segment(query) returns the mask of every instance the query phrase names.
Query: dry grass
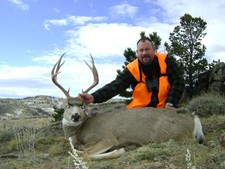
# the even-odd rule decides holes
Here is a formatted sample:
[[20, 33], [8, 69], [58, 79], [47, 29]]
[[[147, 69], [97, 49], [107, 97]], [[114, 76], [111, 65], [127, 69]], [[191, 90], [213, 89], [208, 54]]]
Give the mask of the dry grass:
[[[218, 113], [220, 114], [214, 113], [214, 115], [206, 116], [201, 117], [203, 128], [206, 138], [204, 145], [200, 145], [192, 140], [187, 140], [178, 142], [171, 140], [165, 143], [158, 144], [152, 143], [138, 148], [131, 146], [126, 148], [127, 152], [122, 157], [112, 160], [93, 161], [85, 160], [85, 161], [90, 169], [152, 169], [150, 168], [159, 169], [182, 169], [186, 168], [207, 169], [220, 169], [225, 168], [225, 148], [222, 148], [219, 143], [219, 138], [221, 134], [225, 132], [225, 118], [224, 114]], [[68, 153], [68, 151], [72, 151], [68, 141], [64, 138], [60, 124], [51, 124], [51, 118], [36, 118], [34, 119], [28, 119], [6, 120], [0, 122], [0, 168], [7, 169], [22, 169], [20, 168], [32, 169], [36, 168], [43, 169], [74, 169], [73, 158]], [[15, 137], [15, 131], [24, 127], [25, 126], [28, 130], [24, 130], [24, 140], [20, 140], [20, 144], [33, 145], [33, 149], [28, 149], [29, 146], [22, 148], [25, 150], [21, 152], [21, 147], [18, 147], [18, 138]], [[34, 135], [34, 133], [30, 132], [33, 128], [35, 130], [35, 139], [31, 140]], [[205, 104], [201, 101], [202, 107]], [[221, 98], [216, 101], [219, 102]]]
[[31, 118], [13, 119], [6, 120], [2, 120], [0, 124], [0, 131], [8, 130], [9, 129], [19, 127], [22, 125], [31, 126], [35, 128], [36, 129], [44, 127], [49, 124], [49, 123], [52, 119], [51, 117], [39, 118], [33, 118], [35, 117]]

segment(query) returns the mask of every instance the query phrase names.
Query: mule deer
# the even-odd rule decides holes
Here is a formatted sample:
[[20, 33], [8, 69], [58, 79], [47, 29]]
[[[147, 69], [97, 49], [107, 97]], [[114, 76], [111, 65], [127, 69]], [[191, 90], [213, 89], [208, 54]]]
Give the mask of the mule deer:
[[[93, 160], [117, 158], [122, 155], [125, 151], [124, 147], [128, 145], [143, 145], [152, 142], [158, 143], [167, 141], [170, 139], [178, 140], [190, 137], [194, 137], [200, 143], [204, 142], [204, 137], [200, 120], [197, 116], [193, 116], [187, 109], [161, 108], [152, 108], [148, 107], [144, 108], [128, 109], [125, 108], [121, 110], [98, 114], [99, 115], [88, 115], [90, 111], [90, 107], [83, 104], [82, 100], [79, 96], [75, 97], [71, 97], [69, 94], [69, 89], [67, 92], [57, 81], [57, 76], [61, 67], [65, 62], [61, 63], [63, 55], [62, 55], [59, 60], [54, 66], [52, 70], [52, 82], [61, 89], [67, 98], [67, 106], [64, 113], [62, 122], [64, 134], [67, 138], [72, 137], [74, 147], [76, 148], [78, 153]], [[86, 90], [83, 92], [87, 92], [98, 84], [98, 74], [92, 57], [91, 55], [92, 63], [92, 67], [86, 62], [93, 74], [94, 78], [94, 83]], [[180, 113], [182, 111], [186, 111], [184, 112]]]

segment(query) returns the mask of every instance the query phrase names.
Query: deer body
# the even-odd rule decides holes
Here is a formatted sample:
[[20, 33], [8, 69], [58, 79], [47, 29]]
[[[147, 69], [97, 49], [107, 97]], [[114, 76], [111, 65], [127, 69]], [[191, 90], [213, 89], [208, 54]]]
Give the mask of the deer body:
[[[61, 62], [62, 56], [53, 68], [52, 73], [52, 81], [64, 92], [67, 97], [67, 101], [68, 105], [64, 112], [62, 124], [64, 133], [67, 138], [71, 137], [73, 141], [73, 144], [79, 154], [94, 160], [116, 158], [122, 155], [125, 151], [124, 147], [128, 145], [144, 145], [152, 142], [159, 143], [167, 141], [170, 139], [178, 140], [190, 137], [195, 138], [200, 143], [204, 142], [204, 138], [201, 123], [197, 116], [192, 115], [187, 109], [161, 108], [150, 108], [150, 107], [134, 109], [125, 109], [92, 115], [94, 110], [87, 106], [84, 109], [82, 99], [79, 97], [70, 97], [68, 92], [57, 82], [57, 75], [59, 74], [59, 70], [62, 65]], [[93, 66], [92, 71], [95, 77], [94, 84], [88, 90], [84, 91], [87, 92], [98, 83], [97, 72], [92, 57], [92, 62]]]
[[[84, 122], [77, 125], [75, 121], [73, 126], [68, 126], [67, 124], [63, 123], [64, 132], [67, 137], [71, 137], [75, 139], [74, 146], [79, 149], [83, 151], [82, 154], [92, 159], [105, 159], [111, 158], [111, 156], [103, 156], [103, 152], [114, 149], [124, 147], [128, 145], [142, 145], [147, 144], [152, 142], [157, 143], [168, 141], [170, 139], [179, 140], [187, 138], [196, 138], [198, 142], [202, 143], [204, 139], [204, 136], [202, 131], [201, 124], [197, 117], [192, 115], [187, 109], [185, 113], [179, 113], [179, 109], [159, 109], [147, 107], [148, 108], [134, 109], [126, 109], [118, 111], [114, 111], [100, 114], [95, 116], [87, 117]], [[121, 152], [118, 152], [118, 158], [121, 154]], [[125, 151], [121, 149], [123, 152]]]
[[105, 113], [95, 116], [88, 118], [79, 129], [79, 131], [76, 136], [77, 137], [77, 141], [84, 145], [92, 142], [96, 142], [101, 141], [105, 136], [106, 140], [110, 135], [116, 138], [118, 142], [118, 145], [123, 144], [134, 144], [141, 145], [149, 143], [154, 142], [158, 143], [168, 141], [170, 138], [175, 139], [180, 139], [186, 137], [193, 137], [194, 127], [194, 119], [191, 115], [185, 114], [177, 114], [175, 110], [169, 109], [141, 108], [143, 109], [126, 109], [121, 111]]

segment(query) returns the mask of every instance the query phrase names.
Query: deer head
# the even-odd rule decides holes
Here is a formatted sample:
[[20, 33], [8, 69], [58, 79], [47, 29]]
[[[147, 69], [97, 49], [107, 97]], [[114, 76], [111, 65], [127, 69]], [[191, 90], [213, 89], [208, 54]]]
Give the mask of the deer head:
[[[78, 97], [71, 97], [69, 93], [70, 89], [66, 90], [65, 90], [63, 86], [59, 84], [57, 80], [58, 74], [62, 73], [61, 72], [60, 69], [63, 65], [65, 62], [64, 60], [62, 63], [62, 59], [65, 54], [64, 52], [54, 66], [51, 72], [51, 77], [53, 82], [65, 95], [67, 99], [66, 102], [67, 105], [65, 109], [63, 120], [63, 122], [70, 126], [74, 126], [79, 125], [83, 122], [86, 116], [85, 109], [86, 111], [86, 106], [83, 102], [81, 98], [82, 97], [76, 96]], [[84, 90], [83, 93], [87, 93], [98, 84], [99, 81], [98, 74], [92, 55], [90, 54], [92, 66], [91, 66], [85, 61], [84, 61], [91, 70], [94, 78], [94, 80], [91, 86]]]

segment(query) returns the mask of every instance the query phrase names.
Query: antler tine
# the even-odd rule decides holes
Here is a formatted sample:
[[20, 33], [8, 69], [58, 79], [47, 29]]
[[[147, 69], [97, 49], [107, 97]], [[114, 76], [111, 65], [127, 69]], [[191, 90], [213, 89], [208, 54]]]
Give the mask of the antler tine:
[[57, 75], [61, 73], [61, 71], [59, 71], [62, 66], [65, 62], [64, 60], [61, 64], [62, 59], [65, 54], [66, 53], [63, 53], [60, 58], [53, 67], [53, 68], [51, 72], [51, 77], [54, 84], [61, 89], [64, 94], [65, 94], [68, 100], [70, 98], [69, 91], [70, 90], [66, 91], [57, 81]]
[[83, 92], [83, 93], [87, 93], [99, 83], [99, 79], [97, 70], [95, 66], [94, 60], [91, 54], [90, 55], [91, 59], [92, 67], [84, 60], [84, 61], [90, 69], [92, 72], [94, 79], [93, 83], [89, 88], [84, 91]]

